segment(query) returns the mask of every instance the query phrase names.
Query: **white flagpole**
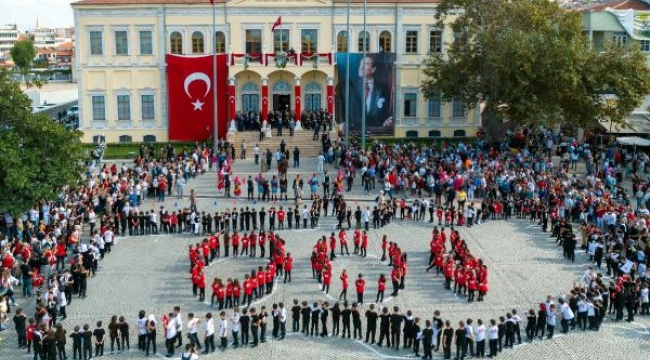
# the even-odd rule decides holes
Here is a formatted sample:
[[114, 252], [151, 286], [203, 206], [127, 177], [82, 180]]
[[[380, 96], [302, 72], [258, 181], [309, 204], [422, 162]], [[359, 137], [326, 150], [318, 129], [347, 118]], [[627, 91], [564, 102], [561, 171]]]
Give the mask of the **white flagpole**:
[[350, 99], [350, 56], [349, 58], [350, 52], [350, 0], [347, 0], [347, 17], [346, 40], [346, 68], [345, 101], [345, 143], [349, 148], [349, 121]]
[[[367, 0], [364, 0], [363, 17], [363, 70], [363, 107], [361, 123], [361, 140], [362, 148], [365, 148], [366, 134], [365, 128], [366, 122], [366, 111], [367, 103], [366, 98], [368, 94], [366, 94], [366, 82], [365, 73], [367, 46], [367, 33], [366, 29], [367, 23]], [[372, 64], [375, 66], [377, 64]], [[373, 85], [376, 86], [376, 84]]]
[[213, 67], [213, 118], [214, 125], [213, 134], [213, 146], [215, 153], [218, 152], [218, 134], [219, 136], [218, 127], [218, 104], [217, 97], [218, 87], [217, 64], [216, 48], [217, 44], [216, 29], [216, 10], [214, 2], [212, 2], [212, 23], [213, 55], [213, 59], [212, 63]]

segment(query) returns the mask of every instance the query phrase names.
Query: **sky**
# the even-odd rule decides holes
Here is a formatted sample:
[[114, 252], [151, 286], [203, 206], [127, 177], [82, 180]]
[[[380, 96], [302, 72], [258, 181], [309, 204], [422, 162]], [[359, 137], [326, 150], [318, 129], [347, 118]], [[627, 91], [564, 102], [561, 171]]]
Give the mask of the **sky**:
[[36, 26], [37, 19], [40, 27], [47, 27], [51, 28], [60, 27], [70, 27], [74, 25], [73, 14], [70, 4], [77, 0], [0, 0], [0, 25], [11, 24], [18, 24], [20, 31], [33, 30]]

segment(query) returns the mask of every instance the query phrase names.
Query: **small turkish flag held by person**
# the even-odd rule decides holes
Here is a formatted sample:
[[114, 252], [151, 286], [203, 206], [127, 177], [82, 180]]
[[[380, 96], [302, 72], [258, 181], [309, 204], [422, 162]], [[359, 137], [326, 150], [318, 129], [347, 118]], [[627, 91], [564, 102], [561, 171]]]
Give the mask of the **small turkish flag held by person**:
[[[193, 57], [178, 56], [168, 54], [166, 58], [169, 101], [169, 139], [183, 141], [203, 141], [212, 137], [214, 126], [214, 116], [213, 112], [214, 100], [213, 91], [217, 90], [219, 137], [226, 137], [228, 121], [228, 109], [226, 93], [228, 77], [227, 54]], [[214, 57], [216, 58], [217, 66], [216, 85], [212, 70]]]
[[273, 33], [277, 27], [281, 26], [282, 22], [281, 20], [281, 16], [279, 16], [274, 23], [271, 30]]

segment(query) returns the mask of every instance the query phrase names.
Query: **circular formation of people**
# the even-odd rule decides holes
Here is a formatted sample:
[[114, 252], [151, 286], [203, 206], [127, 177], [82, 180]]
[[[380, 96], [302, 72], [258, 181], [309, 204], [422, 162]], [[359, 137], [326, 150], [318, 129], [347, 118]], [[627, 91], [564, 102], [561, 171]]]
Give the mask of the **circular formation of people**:
[[[365, 150], [354, 136], [348, 148], [340, 137], [330, 140], [331, 133], [313, 134], [323, 144], [313, 173], [305, 177], [288, 174], [292, 154], [294, 171], [300, 167], [300, 149], [290, 150], [284, 139], [276, 152], [254, 145], [253, 160], [246, 160], [247, 144], [238, 149], [221, 141], [216, 151], [202, 144], [176, 152], [170, 145], [160, 158], [143, 148], [132, 164], [101, 164], [89, 161], [85, 184], [65, 189], [58, 200], [39, 203], [19, 216], [5, 215], [0, 227], [1, 247], [0, 330], [16, 341], [14, 345], [36, 360], [84, 359], [131, 351], [131, 335], [135, 335], [141, 356], [158, 355], [193, 360], [219, 350], [257, 347], [268, 341], [282, 341], [289, 334], [317, 337], [341, 337], [427, 359], [439, 352], [443, 358], [497, 357], [503, 349], [555, 336], [556, 325], [564, 335], [576, 330], [599, 331], [603, 322], [634, 321], [635, 316], [650, 316], [649, 279], [647, 264], [650, 189], [646, 167], [650, 159], [644, 152], [612, 146], [601, 146], [545, 129], [510, 131], [503, 144], [491, 145], [478, 138], [474, 142], [384, 143], [376, 140]], [[526, 309], [516, 309], [487, 318], [465, 319], [436, 310], [433, 296], [429, 313], [418, 313], [389, 304], [391, 300], [424, 284], [408, 281], [412, 274], [432, 273], [441, 280], [439, 288], [465, 303], [489, 301], [490, 269], [477, 249], [470, 249], [460, 230], [493, 221], [529, 222], [559, 245], [567, 262], [574, 262], [578, 247], [590, 258], [585, 272], [565, 289], [544, 289], [550, 295]], [[176, 274], [186, 285], [178, 291], [191, 293], [202, 306], [185, 309], [178, 305], [158, 315], [149, 309], [84, 323], [69, 323], [66, 310], [94, 295], [88, 292], [88, 283], [102, 276], [102, 260], [113, 255], [122, 239], [149, 235], [192, 239], [187, 252], [187, 273]], [[268, 304], [265, 300], [280, 286], [289, 286], [297, 262], [310, 265], [313, 284], [322, 292], [321, 298], [293, 298]], [[402, 245], [413, 240], [392, 238], [392, 222], [411, 222], [431, 231], [421, 251], [429, 254], [427, 265], [409, 263], [409, 255]], [[198, 205], [202, 195], [191, 188], [196, 177], [212, 177], [217, 193], [211, 206]], [[378, 276], [349, 272], [341, 258], [373, 262], [387, 267]], [[234, 277], [219, 264], [225, 259], [258, 259], [257, 266]], [[300, 241], [313, 242], [311, 253], [292, 254], [287, 232], [305, 230]], [[235, 172], [235, 162], [258, 163], [264, 171], [254, 174]], [[368, 254], [370, 236], [378, 236], [379, 247]], [[217, 207], [217, 200], [234, 199], [232, 208]], [[168, 196], [175, 200], [173, 211], [160, 206]], [[330, 295], [331, 282], [338, 282], [341, 292]], [[330, 228], [321, 225], [325, 218], [335, 219]]]

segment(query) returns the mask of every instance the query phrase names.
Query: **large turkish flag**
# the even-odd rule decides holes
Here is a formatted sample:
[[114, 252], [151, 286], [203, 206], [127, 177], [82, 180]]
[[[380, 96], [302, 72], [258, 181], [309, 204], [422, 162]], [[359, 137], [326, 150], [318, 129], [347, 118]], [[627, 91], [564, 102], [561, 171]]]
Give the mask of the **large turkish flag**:
[[213, 55], [196, 57], [188, 57], [168, 54], [166, 58], [169, 102], [169, 139], [179, 141], [203, 141], [213, 136], [214, 117], [213, 110], [214, 101], [213, 91], [217, 90], [218, 120], [218, 138], [225, 138], [228, 126], [228, 117], [227, 87], [228, 77], [227, 54], [216, 55], [217, 63], [217, 78], [213, 77]]

